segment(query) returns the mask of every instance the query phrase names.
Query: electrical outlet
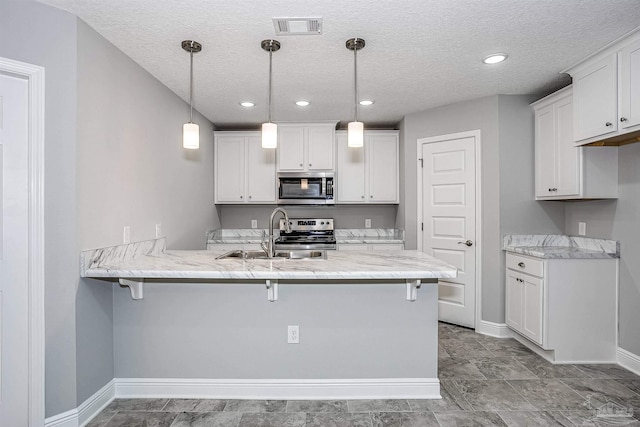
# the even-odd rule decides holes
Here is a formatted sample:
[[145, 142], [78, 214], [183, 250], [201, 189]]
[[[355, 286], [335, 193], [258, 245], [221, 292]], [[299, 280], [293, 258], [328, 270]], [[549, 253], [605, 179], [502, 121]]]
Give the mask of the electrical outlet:
[[131, 227], [129, 226], [124, 226], [123, 231], [123, 244], [129, 244], [131, 239]]
[[291, 344], [299, 344], [299, 326], [295, 325], [289, 325], [288, 328], [288, 343]]
[[585, 236], [586, 234], [586, 222], [579, 222], [578, 225], [578, 234], [581, 236]]
[[155, 225], [155, 235], [156, 239], [160, 238], [162, 235], [162, 227], [160, 223], [156, 224]]
[[371, 228], [371, 220], [372, 219], [369, 218], [365, 219], [365, 228]]
[[253, 219], [251, 221], [251, 227], [252, 229], [256, 229], [257, 227], [257, 220]]

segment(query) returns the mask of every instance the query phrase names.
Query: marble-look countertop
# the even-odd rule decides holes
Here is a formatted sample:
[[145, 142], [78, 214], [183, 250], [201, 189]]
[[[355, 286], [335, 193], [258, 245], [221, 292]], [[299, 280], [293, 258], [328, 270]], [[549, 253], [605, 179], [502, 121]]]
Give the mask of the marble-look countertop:
[[[419, 251], [358, 252], [346, 251], [327, 251], [327, 260], [290, 260], [284, 259], [272, 260], [214, 259], [223, 252], [212, 250], [168, 250], [158, 251], [153, 248], [164, 247], [164, 241], [160, 244], [145, 245], [143, 250], [135, 250], [135, 244], [126, 245], [129, 249], [116, 249], [124, 246], [82, 252], [81, 277], [103, 278], [158, 279], [234, 279], [333, 280], [422, 279], [454, 278], [457, 274], [456, 268]], [[130, 253], [131, 257], [122, 256], [123, 253]]]
[[[392, 229], [335, 229], [335, 236], [338, 244], [352, 244], [356, 243], [365, 244], [386, 244], [400, 244], [404, 243], [404, 230]], [[206, 240], [208, 244], [251, 244], [260, 243], [262, 240], [263, 229], [217, 229], [207, 231], [206, 236]]]
[[503, 238], [503, 249], [507, 251], [541, 258], [554, 259], [595, 259], [620, 258], [620, 246], [618, 241], [611, 240], [590, 238], [578, 236], [554, 235], [505, 235]]

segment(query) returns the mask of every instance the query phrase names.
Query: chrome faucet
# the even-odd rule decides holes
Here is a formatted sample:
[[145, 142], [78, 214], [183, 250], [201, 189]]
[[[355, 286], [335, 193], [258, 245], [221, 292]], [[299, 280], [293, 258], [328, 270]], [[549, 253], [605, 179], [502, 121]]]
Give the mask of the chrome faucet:
[[275, 240], [273, 228], [273, 222], [275, 215], [279, 212], [283, 214], [285, 221], [285, 231], [290, 234], [291, 229], [287, 212], [281, 207], [276, 207], [273, 211], [270, 216], [269, 223], [269, 230], [268, 241], [266, 245], [262, 242], [261, 244], [262, 248], [267, 254], [268, 258], [273, 258], [275, 254], [275, 245], [274, 240]]

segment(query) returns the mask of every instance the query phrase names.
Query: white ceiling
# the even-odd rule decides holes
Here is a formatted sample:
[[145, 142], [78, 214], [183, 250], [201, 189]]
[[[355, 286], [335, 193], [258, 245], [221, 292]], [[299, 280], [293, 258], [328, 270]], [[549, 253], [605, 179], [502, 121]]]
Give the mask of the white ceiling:
[[[281, 50], [273, 54], [273, 121], [341, 120], [342, 126], [353, 118], [353, 53], [345, 48], [345, 40], [354, 37], [364, 38], [367, 46], [358, 53], [360, 98], [376, 100], [374, 106], [360, 107], [360, 119], [368, 126], [395, 125], [404, 115], [438, 106], [494, 94], [546, 94], [566, 84], [569, 78], [559, 72], [640, 25], [640, 0], [276, 0], [268, 1], [246, 0], [39, 0], [77, 15], [182, 98], [188, 101], [189, 56], [180, 46], [181, 40], [192, 39], [202, 43], [203, 51], [194, 56], [194, 107], [217, 126], [224, 128], [251, 127], [267, 119], [268, 54], [259, 47], [263, 39], [275, 38], [282, 43]], [[323, 34], [318, 36], [275, 36], [272, 17], [323, 17]], [[491, 67], [482, 63], [482, 58], [493, 52], [509, 52], [508, 61]], [[238, 105], [243, 100], [256, 101], [256, 106], [248, 110]], [[299, 99], [309, 100], [312, 104], [304, 109], [293, 103]]]

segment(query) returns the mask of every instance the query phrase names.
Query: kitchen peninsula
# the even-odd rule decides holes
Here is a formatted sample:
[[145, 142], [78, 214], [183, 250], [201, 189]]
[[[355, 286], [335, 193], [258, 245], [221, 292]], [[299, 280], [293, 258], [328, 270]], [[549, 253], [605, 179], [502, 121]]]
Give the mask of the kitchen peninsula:
[[[437, 376], [437, 279], [456, 277], [456, 268], [418, 251], [360, 252], [328, 251], [326, 259], [301, 260], [285, 259], [215, 259], [223, 252], [214, 250], [174, 251], [165, 249], [164, 239], [82, 252], [82, 277], [116, 281], [132, 288], [134, 300], [124, 292], [114, 293], [122, 309], [114, 314], [114, 322], [124, 344], [115, 356], [128, 362], [118, 376], [128, 380], [122, 389], [131, 396], [174, 396], [278, 399], [387, 398], [439, 398], [439, 383]], [[167, 316], [167, 307], [187, 300], [196, 307], [187, 319]], [[140, 322], [157, 324], [155, 336], [139, 336], [136, 326]], [[299, 326], [299, 345], [287, 344], [287, 328], [292, 325]], [[151, 364], [143, 355], [156, 354]], [[166, 351], [169, 342], [174, 350]]]

